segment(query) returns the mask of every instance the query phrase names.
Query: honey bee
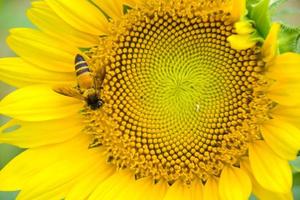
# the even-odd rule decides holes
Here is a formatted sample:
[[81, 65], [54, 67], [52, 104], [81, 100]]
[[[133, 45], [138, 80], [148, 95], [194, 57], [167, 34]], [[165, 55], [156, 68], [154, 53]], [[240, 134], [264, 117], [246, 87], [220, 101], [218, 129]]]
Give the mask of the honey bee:
[[[83, 56], [79, 54], [78, 53], [75, 57], [75, 69], [77, 80], [77, 86], [73, 87], [63, 87], [65, 86], [53, 88], [55, 89], [53, 90], [63, 95], [72, 97], [80, 99], [85, 101], [89, 107], [93, 110], [95, 110], [99, 108], [103, 105], [103, 101], [100, 97], [99, 93], [101, 89], [101, 86], [105, 77], [105, 67], [102, 67], [99, 76], [97, 80], [96, 79], [92, 74], [88, 64], [87, 63]], [[98, 83], [99, 85], [96, 84]]]

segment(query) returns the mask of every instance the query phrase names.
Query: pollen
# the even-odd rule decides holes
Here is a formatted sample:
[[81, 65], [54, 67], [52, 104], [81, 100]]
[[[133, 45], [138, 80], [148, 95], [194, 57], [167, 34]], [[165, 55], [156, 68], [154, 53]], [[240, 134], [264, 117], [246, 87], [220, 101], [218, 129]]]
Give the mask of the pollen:
[[102, 39], [98, 47], [90, 50], [90, 65], [94, 68], [96, 78], [98, 70], [104, 66], [107, 70], [101, 93], [104, 105], [101, 109], [94, 111], [85, 110], [85, 115], [88, 122], [86, 130], [106, 148], [108, 161], [120, 168], [130, 168], [137, 178], [151, 176], [154, 181], [165, 180], [171, 184], [180, 179], [188, 183], [197, 178], [204, 181], [210, 176], [219, 176], [225, 164], [239, 165], [239, 160], [247, 155], [247, 143], [254, 138], [262, 137], [257, 133], [253, 120], [257, 116], [265, 117], [264, 108], [268, 106], [268, 101], [257, 92], [264, 67], [259, 44], [249, 49], [238, 51], [231, 48], [227, 38], [237, 32], [230, 20], [230, 13], [219, 10], [201, 12], [201, 5], [186, 5], [181, 3], [171, 8], [163, 4], [158, 7], [140, 9], [131, 11], [119, 22], [115, 22], [120, 28], [113, 28], [113, 35]]

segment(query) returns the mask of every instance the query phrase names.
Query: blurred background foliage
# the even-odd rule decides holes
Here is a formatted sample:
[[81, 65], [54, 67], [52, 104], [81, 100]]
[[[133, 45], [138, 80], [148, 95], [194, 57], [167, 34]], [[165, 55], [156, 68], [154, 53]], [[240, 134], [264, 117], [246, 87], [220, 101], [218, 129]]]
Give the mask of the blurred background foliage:
[[[5, 41], [9, 33], [9, 29], [16, 27], [34, 27], [27, 18], [26, 15], [26, 11], [30, 6], [30, 0], [0, 0], [0, 57], [8, 57], [15, 56], [14, 52], [10, 50]], [[273, 21], [280, 21], [291, 25], [295, 27], [300, 25], [300, 0], [287, 0], [277, 11], [273, 17]], [[10, 145], [4, 144], [0, 144], [0, 169], [14, 157], [23, 150]], [[294, 192], [295, 200], [300, 200], [300, 159], [292, 162], [294, 173], [294, 186], [293, 188]], [[9, 93], [15, 89], [9, 86], [0, 81], [0, 99]], [[0, 200], [14, 200], [17, 193], [15, 192], [0, 192]], [[0, 115], [0, 126], [10, 119]], [[276, 0], [271, 0], [272, 3]], [[280, 0], [284, 2], [286, 0]]]

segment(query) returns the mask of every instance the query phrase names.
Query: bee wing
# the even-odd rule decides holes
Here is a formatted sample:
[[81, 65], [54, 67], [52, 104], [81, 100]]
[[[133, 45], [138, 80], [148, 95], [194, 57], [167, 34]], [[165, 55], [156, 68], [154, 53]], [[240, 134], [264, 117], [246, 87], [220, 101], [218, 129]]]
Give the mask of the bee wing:
[[94, 79], [94, 83], [95, 87], [97, 90], [98, 91], [100, 91], [102, 88], [102, 84], [104, 80], [106, 74], [106, 70], [105, 67], [102, 67], [98, 73], [96, 75]]
[[103, 66], [100, 71], [99, 79], [100, 83], [101, 86], [103, 82], [106, 74], [106, 70], [105, 66]]
[[70, 86], [56, 86], [52, 89], [56, 92], [63, 95], [76, 98], [82, 100], [84, 100], [83, 96], [81, 95], [79, 90], [78, 89], [78, 88]]
[[106, 68], [103, 66], [100, 70], [96, 75], [96, 80], [98, 83], [98, 85], [96, 86], [101, 87], [105, 77], [106, 73]]

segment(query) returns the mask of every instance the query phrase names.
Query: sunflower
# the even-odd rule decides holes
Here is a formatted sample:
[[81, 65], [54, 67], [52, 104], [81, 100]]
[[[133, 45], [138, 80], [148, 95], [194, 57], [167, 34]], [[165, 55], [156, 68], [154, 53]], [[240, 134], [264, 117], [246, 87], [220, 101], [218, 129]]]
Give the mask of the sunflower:
[[299, 93], [300, 54], [280, 51], [278, 40], [281, 25], [277, 23], [270, 24], [268, 13], [268, 1], [224, 0], [75, 0], [46, 0], [33, 2], [27, 14], [38, 29], [22, 28], [12, 29], [7, 42], [19, 57], [0, 59], [0, 80], [19, 88], [0, 101], [0, 113], [13, 118], [0, 128], [0, 142], [12, 144], [27, 149], [0, 170], [0, 191], [20, 191], [18, 199], [71, 199], [170, 200], [247, 200], [252, 193], [261, 199], [292, 199], [292, 174], [288, 161], [295, 159], [300, 148], [300, 132], [297, 118], [300, 117]]

